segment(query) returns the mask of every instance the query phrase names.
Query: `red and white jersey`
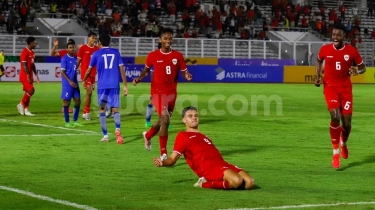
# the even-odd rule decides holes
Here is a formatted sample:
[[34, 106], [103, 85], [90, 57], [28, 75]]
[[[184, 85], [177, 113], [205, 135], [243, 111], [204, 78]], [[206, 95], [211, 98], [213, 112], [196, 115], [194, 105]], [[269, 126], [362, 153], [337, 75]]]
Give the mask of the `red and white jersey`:
[[27, 76], [27, 75], [24, 68], [23, 67], [23, 63], [26, 63], [26, 65], [28, 69], [29, 75], [31, 80], [33, 81], [33, 75], [34, 75], [33, 71], [35, 67], [34, 61], [35, 57], [35, 55], [34, 51], [29, 49], [26, 46], [21, 53], [20, 58], [20, 68], [19, 81], [28, 81]]
[[[87, 44], [80, 47], [77, 58], [82, 60], [81, 61], [80, 67], [81, 65], [81, 75], [85, 75], [85, 73], [89, 66], [91, 57], [94, 52], [100, 49], [98, 46], [89, 47]], [[91, 70], [90, 76], [95, 77], [96, 75], [96, 67], [93, 67], [92, 72]]]
[[[65, 49], [61, 49], [63, 50], [59, 50], [57, 53], [59, 54], [60, 58], [64, 57], [67, 53], [68, 55], [68, 51]], [[75, 51], [74, 56], [77, 56], [77, 54]]]
[[202, 171], [208, 170], [213, 165], [224, 161], [220, 153], [212, 142], [212, 140], [203, 134], [199, 132], [179, 132], [175, 140], [173, 152], [175, 152], [185, 157], [187, 163], [194, 172], [199, 176], [204, 172]]
[[175, 50], [171, 50], [169, 53], [164, 53], [159, 49], [149, 53], [147, 57], [145, 66], [148, 68], [154, 67], [153, 76], [151, 83], [151, 94], [175, 94], [177, 90], [177, 85], [178, 81], [179, 71], [186, 71], [187, 69], [185, 61], [183, 55], [179, 52]]
[[351, 83], [349, 71], [351, 66], [356, 65], [361, 65], [363, 62], [363, 60], [359, 53], [357, 49], [346, 43], [343, 48], [339, 49], [335, 48], [333, 42], [332, 44], [328, 44], [321, 47], [320, 51], [317, 57], [319, 61], [325, 61], [324, 72], [324, 85], [339, 87], [347, 87], [352, 85]]

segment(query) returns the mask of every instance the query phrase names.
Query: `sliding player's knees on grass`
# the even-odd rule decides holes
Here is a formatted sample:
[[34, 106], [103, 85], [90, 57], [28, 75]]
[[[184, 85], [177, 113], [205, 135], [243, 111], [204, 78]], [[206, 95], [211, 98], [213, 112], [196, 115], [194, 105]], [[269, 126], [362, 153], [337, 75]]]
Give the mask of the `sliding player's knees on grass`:
[[242, 186], [244, 181], [244, 180], [241, 175], [230, 169], [226, 169], [228, 170], [225, 170], [223, 179], [227, 181], [229, 183], [229, 187], [232, 189], [236, 189]]
[[339, 108], [334, 109], [330, 110], [331, 120], [331, 121], [336, 122], [340, 122], [341, 116]]

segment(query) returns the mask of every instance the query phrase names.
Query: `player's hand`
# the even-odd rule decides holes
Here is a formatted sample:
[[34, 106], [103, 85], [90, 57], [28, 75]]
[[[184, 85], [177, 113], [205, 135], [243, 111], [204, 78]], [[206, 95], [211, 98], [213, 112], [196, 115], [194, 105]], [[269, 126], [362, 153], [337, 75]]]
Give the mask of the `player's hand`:
[[160, 158], [156, 158], [156, 156], [153, 161], [155, 166], [158, 167], [162, 167], [163, 165], [163, 163], [161, 159]]
[[133, 79], [133, 82], [132, 82], [135, 87], [136, 85], [136, 84], [140, 82], [140, 79], [138, 78]]
[[55, 46], [58, 46], [58, 39], [56, 37], [53, 42], [54, 47]]
[[123, 89], [123, 95], [126, 96], [127, 96], [128, 92], [128, 88], [125, 86]]
[[358, 67], [356, 66], [351, 66], [349, 71], [349, 75], [350, 74], [354, 76], [358, 75]]
[[319, 79], [318, 77], [315, 81], [315, 85], [316, 87], [320, 87], [321, 82], [320, 84], [321, 80], [321, 76]]
[[36, 80], [38, 84], [40, 81], [39, 77], [40, 76], [36, 75]]
[[185, 76], [185, 79], [188, 81], [192, 80], [192, 76], [188, 71]]
[[69, 82], [69, 83], [72, 88], [77, 88], [77, 84], [72, 81]]

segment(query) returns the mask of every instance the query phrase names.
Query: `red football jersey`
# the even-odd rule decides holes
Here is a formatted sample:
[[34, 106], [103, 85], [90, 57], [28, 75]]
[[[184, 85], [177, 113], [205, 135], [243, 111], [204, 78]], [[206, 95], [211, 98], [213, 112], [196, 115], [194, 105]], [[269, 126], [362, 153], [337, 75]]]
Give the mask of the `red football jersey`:
[[323, 80], [325, 85], [343, 87], [351, 86], [351, 83], [349, 71], [352, 65], [359, 65], [363, 63], [363, 60], [359, 53], [357, 49], [348, 44], [345, 44], [344, 47], [338, 50], [335, 48], [333, 44], [329, 44], [322, 46], [318, 55], [318, 60], [322, 61], [325, 60], [324, 72], [324, 76]]
[[[89, 47], [87, 44], [80, 47], [77, 58], [81, 59], [81, 65], [80, 63], [81, 69], [81, 75], [85, 75], [85, 73], [89, 66], [91, 57], [94, 52], [100, 49], [98, 46]], [[92, 72], [91, 70], [90, 76], [95, 77], [96, 75], [96, 67], [93, 67]]]
[[20, 68], [19, 81], [28, 81], [27, 79], [27, 75], [24, 68], [23, 67], [22, 63], [26, 62], [26, 65], [28, 69], [30, 78], [31, 78], [31, 81], [33, 81], [33, 74], [34, 76], [33, 70], [35, 69], [35, 65], [34, 62], [35, 56], [34, 51], [29, 49], [26, 46], [21, 53], [20, 58], [20, 64], [21, 62]]
[[151, 83], [151, 94], [175, 94], [177, 89], [178, 77], [179, 71], [186, 71], [187, 69], [185, 61], [183, 56], [179, 51], [173, 50], [168, 53], [164, 53], [159, 49], [149, 53], [147, 57], [145, 66], [149, 68], [154, 67], [154, 71], [153, 76]]
[[[61, 58], [65, 56], [67, 53], [68, 55], [68, 51], [65, 49], [61, 50], [59, 50], [58, 53], [60, 57]], [[75, 51], [74, 56], [77, 56], [77, 54]]]
[[201, 133], [197, 132], [179, 132], [176, 138], [173, 151], [185, 157], [187, 163], [194, 172], [199, 176], [201, 176], [203, 171], [209, 169], [213, 164], [222, 162], [224, 161], [220, 153], [209, 138]]

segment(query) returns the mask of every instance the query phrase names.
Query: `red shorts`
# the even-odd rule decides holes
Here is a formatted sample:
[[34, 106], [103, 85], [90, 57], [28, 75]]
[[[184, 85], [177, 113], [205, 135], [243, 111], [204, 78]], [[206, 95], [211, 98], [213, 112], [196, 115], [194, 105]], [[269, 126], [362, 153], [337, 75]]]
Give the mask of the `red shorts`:
[[224, 172], [229, 169], [230, 169], [238, 173], [241, 171], [243, 171], [243, 169], [236, 166], [223, 161], [224, 162], [218, 163], [216, 162], [212, 164], [210, 168], [206, 170], [204, 170], [202, 176], [206, 178], [206, 180], [214, 181], [218, 181], [223, 179], [224, 175]]
[[351, 87], [343, 88], [328, 86], [324, 86], [324, 93], [327, 106], [329, 111], [335, 109], [339, 108], [342, 115], [343, 114], [352, 114], [353, 111], [352, 106], [353, 108], [353, 100], [352, 89]]
[[156, 111], [157, 111], [159, 116], [161, 116], [164, 110], [166, 110], [170, 116], [173, 111], [175, 106], [176, 98], [177, 94], [152, 94], [151, 97], [152, 104], [155, 106]]
[[[83, 87], [86, 89], [87, 86], [91, 86], [92, 84], [94, 90], [95, 84], [95, 77], [89, 76], [86, 81], [87, 82], [83, 84]], [[82, 79], [83, 81], [83, 78]]]
[[23, 85], [23, 91], [27, 91], [26, 92], [30, 91], [34, 89], [33, 83], [31, 83], [28, 81], [21, 81], [21, 82]]

